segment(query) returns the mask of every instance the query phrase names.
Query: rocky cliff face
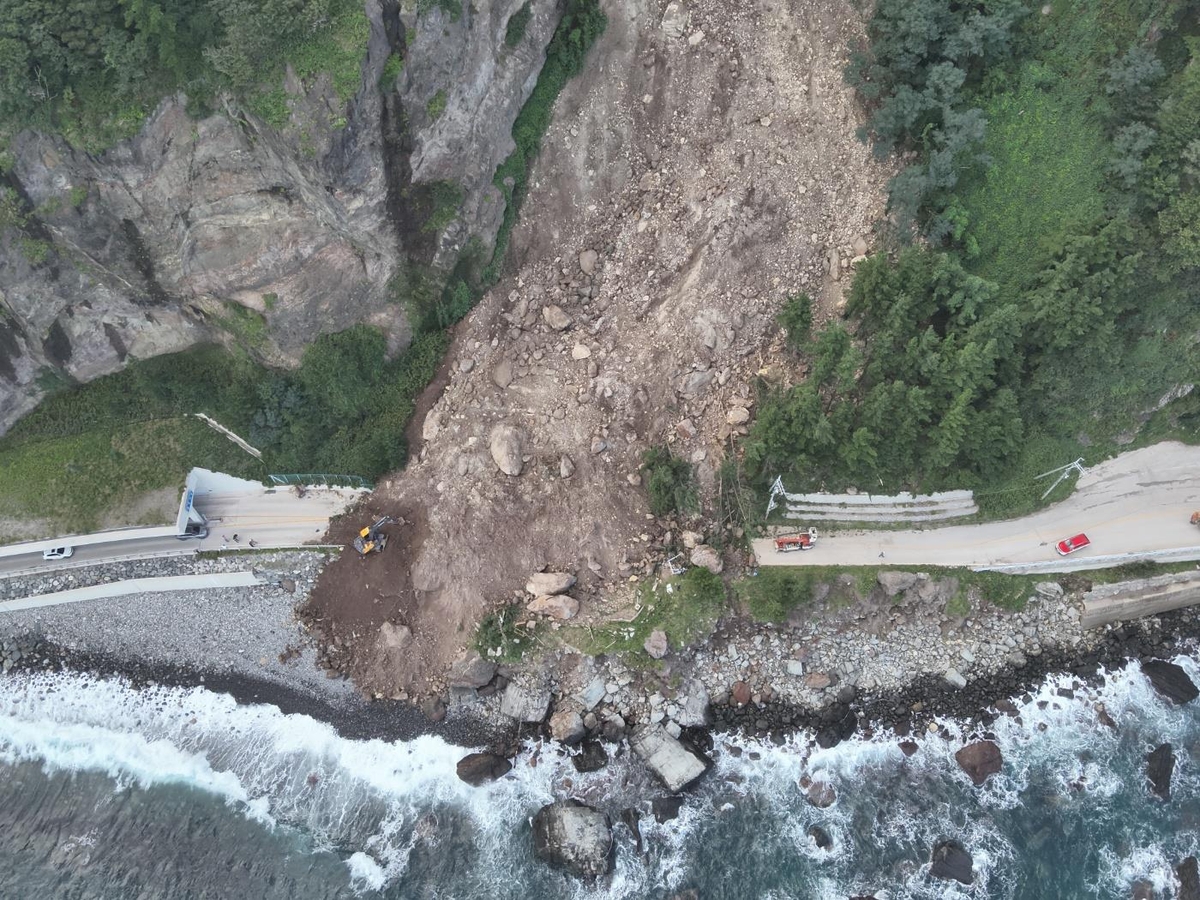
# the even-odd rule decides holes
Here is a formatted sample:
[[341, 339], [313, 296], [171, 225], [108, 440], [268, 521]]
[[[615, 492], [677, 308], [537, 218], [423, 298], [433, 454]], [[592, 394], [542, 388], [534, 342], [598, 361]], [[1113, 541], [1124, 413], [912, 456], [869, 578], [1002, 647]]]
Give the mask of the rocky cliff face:
[[[535, 82], [560, 11], [553, 0], [537, 0], [521, 41], [511, 48], [505, 41], [506, 24], [522, 0], [473, 0], [456, 20], [439, 6], [421, 15], [400, 9], [393, 0], [367, 0], [370, 37], [364, 52], [360, 89], [342, 104], [326, 76], [304, 84], [290, 72], [285, 86], [292, 115], [282, 128], [271, 127], [228, 97], [219, 112], [198, 120], [188, 115], [184, 96], [166, 98], [135, 138], [97, 156], [78, 151], [56, 136], [25, 131], [12, 142], [15, 164], [6, 179], [20, 203], [22, 223], [0, 230], [0, 433], [39, 401], [48, 374], [83, 381], [120, 369], [127, 360], [182, 350], [199, 341], [239, 339], [270, 363], [294, 364], [313, 335], [366, 321], [383, 327], [393, 348], [403, 347], [410, 335], [406, 311], [388, 286], [398, 270], [447, 268], [472, 235], [491, 245], [504, 206], [490, 182], [496, 165], [511, 149], [511, 125]], [[460, 201], [458, 218], [442, 229], [430, 229], [438, 182]], [[405, 59], [400, 75], [384, 84], [385, 68], [393, 54]]]

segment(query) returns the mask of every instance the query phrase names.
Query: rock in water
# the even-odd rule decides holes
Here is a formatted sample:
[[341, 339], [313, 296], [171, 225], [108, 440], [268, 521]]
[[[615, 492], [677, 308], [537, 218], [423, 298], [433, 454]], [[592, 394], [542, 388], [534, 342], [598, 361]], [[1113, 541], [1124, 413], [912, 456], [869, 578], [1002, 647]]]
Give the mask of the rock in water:
[[651, 803], [655, 820], [660, 824], [676, 819], [684, 802], [684, 798], [680, 796], [654, 798]]
[[1168, 743], [1164, 743], [1147, 756], [1147, 775], [1150, 782], [1152, 792], [1163, 800], [1169, 800], [1171, 792], [1171, 782], [1175, 761], [1172, 745]]
[[1163, 696], [1175, 704], [1182, 704], [1190, 702], [1200, 695], [1200, 691], [1180, 666], [1166, 661], [1154, 660], [1142, 663], [1142, 670], [1156, 690]]
[[581, 773], [588, 773], [598, 771], [606, 766], [608, 761], [608, 755], [602, 744], [595, 740], [588, 740], [582, 744], [580, 753], [572, 757], [572, 762], [576, 770]]
[[450, 687], [467, 688], [478, 688], [487, 685], [495, 675], [496, 669], [496, 664], [482, 658], [478, 652], [470, 651], [451, 666], [447, 676], [447, 683]]
[[955, 880], [965, 885], [973, 884], [973, 858], [959, 842], [952, 840], [938, 842], [933, 849], [931, 856], [931, 876], [947, 880]]
[[806, 801], [815, 808], [824, 809], [832, 806], [836, 799], [836, 791], [827, 781], [814, 781], [806, 787]]
[[840, 705], [829, 708], [830, 724], [820, 730], [817, 735], [818, 745], [823, 749], [828, 749], [848, 739], [855, 733], [858, 723], [857, 715], [848, 707]]
[[530, 576], [525, 586], [527, 592], [536, 596], [556, 595], [561, 594], [570, 589], [576, 582], [575, 576], [569, 573], [551, 572], [539, 572]]
[[1156, 900], [1156, 894], [1152, 883], [1144, 880], [1137, 880], [1132, 885], [1131, 900]]
[[700, 778], [711, 765], [711, 760], [692, 747], [671, 736], [659, 722], [642, 728], [631, 737], [630, 742], [633, 749], [670, 792], [676, 793], [683, 790]]
[[919, 749], [919, 745], [913, 741], [905, 740], [897, 744], [906, 757], [912, 757]]
[[990, 775], [1000, 772], [1003, 764], [1002, 755], [999, 746], [991, 741], [981, 741], [964, 746], [955, 754], [955, 758], [959, 765], [968, 775], [976, 786], [982, 785]]
[[640, 828], [640, 818], [637, 810], [632, 808], [627, 808], [621, 811], [620, 817], [622, 822], [630, 831], [635, 840], [635, 850], [640, 856], [643, 852], [643, 840]]
[[609, 819], [603, 812], [572, 799], [551, 803], [538, 811], [533, 820], [534, 853], [537, 857], [578, 877], [594, 878], [608, 873], [612, 869], [613, 838]]
[[1200, 873], [1196, 858], [1192, 856], [1184, 859], [1176, 869], [1176, 873], [1180, 883], [1180, 889], [1177, 896], [1177, 900], [1200, 900]]
[[494, 427], [490, 434], [489, 449], [496, 466], [505, 474], [511, 476], [519, 476], [523, 468], [523, 457], [526, 440], [523, 430], [512, 425], [502, 424]]
[[808, 836], [812, 839], [818, 848], [824, 850], [832, 847], [832, 840], [829, 835], [824, 829], [817, 825], [811, 825], [807, 831]]
[[479, 786], [505, 776], [512, 768], [511, 763], [503, 757], [490, 753], [474, 753], [468, 755], [458, 762], [456, 769], [458, 777], [463, 781], [473, 786]]

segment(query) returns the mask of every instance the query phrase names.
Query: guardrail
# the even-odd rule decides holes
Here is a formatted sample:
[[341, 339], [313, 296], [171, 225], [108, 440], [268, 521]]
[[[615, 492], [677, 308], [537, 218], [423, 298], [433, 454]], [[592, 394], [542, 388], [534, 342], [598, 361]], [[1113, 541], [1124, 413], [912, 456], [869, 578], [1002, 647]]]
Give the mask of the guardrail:
[[328, 473], [314, 474], [271, 474], [267, 477], [273, 485], [319, 486], [330, 487], [346, 487], [364, 490], [373, 490], [374, 485], [362, 476], [329, 474]]

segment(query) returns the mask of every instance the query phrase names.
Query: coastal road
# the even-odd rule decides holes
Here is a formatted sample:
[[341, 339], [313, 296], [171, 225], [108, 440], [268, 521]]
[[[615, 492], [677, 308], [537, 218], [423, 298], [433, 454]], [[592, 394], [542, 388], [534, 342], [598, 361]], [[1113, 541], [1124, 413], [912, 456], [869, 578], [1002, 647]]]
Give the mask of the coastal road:
[[[1192, 512], [1200, 509], [1200, 448], [1169, 441], [1124, 454], [1100, 464], [1080, 476], [1075, 491], [1069, 498], [1025, 518], [997, 522], [897, 531], [871, 531], [852, 529], [824, 532], [814, 550], [800, 553], [778, 554], [769, 538], [754, 540], [754, 552], [761, 566], [832, 566], [922, 565], [1032, 572], [1059, 572], [1113, 566], [1139, 558], [1200, 561], [1200, 529], [1188, 523]], [[1056, 542], [1083, 531], [1091, 539], [1092, 545], [1063, 559], [1055, 551]]]
[[[108, 562], [150, 557], [189, 554], [196, 550], [247, 549], [251, 540], [261, 549], [284, 548], [319, 543], [332, 517], [341, 513], [361, 495], [360, 491], [340, 488], [309, 488], [301, 498], [293, 490], [282, 488], [251, 493], [207, 491], [196, 495], [195, 506], [208, 520], [209, 535], [204, 539], [179, 540], [170, 528], [123, 529], [90, 535], [72, 536], [0, 547], [0, 577], [63, 570]], [[76, 549], [70, 558], [52, 561], [43, 560], [42, 550], [54, 545], [70, 545]], [[235, 544], [231, 538], [236, 534], [240, 540]]]

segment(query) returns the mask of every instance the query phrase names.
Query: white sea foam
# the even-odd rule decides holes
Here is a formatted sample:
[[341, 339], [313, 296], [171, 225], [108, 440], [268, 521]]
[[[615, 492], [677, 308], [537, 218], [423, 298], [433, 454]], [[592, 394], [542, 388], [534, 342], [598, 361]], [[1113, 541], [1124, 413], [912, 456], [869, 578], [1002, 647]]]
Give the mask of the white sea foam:
[[[643, 864], [624, 825], [615, 825], [619, 848], [612, 878], [593, 887], [563, 877], [558, 895], [581, 898], [635, 898], [692, 886], [697, 849], [725, 819], [751, 807], [765, 839], [777, 840], [780, 851], [815, 871], [804, 896], [838, 896], [885, 887], [863, 884], [857, 870], [883, 848], [897, 857], [886, 878], [892, 899], [1013, 897], [1014, 846], [968, 806], [956, 809], [947, 786], [983, 811], [1011, 811], [1032, 784], [1070, 799], [1083, 791], [1105, 799], [1145, 787], [1106, 763], [1121, 751], [1136, 761], [1143, 744], [1171, 741], [1177, 746], [1176, 788], [1196, 793], [1197, 770], [1188, 747], [1196, 728], [1196, 711], [1164, 703], [1135, 666], [1106, 674], [1096, 689], [1077, 688], [1074, 699], [1057, 695], [1076, 681], [1068, 675], [1049, 678], [1019, 708], [1019, 717], [1001, 717], [991, 727], [1004, 752], [1004, 770], [981, 789], [972, 789], [953, 757], [969, 734], [958, 721], [940, 720], [943, 736], [916, 735], [922, 749], [910, 760], [898, 750], [896, 736], [880, 731], [821, 751], [805, 733], [781, 743], [719, 734], [715, 767], [671, 822], [660, 824], [644, 815], [641, 826], [650, 860]], [[186, 784], [222, 797], [250, 818], [303, 829], [320, 847], [345, 853], [348, 878], [359, 891], [379, 891], [403, 879], [417, 849], [430, 850], [453, 834], [455, 815], [470, 821], [470, 837], [493, 883], [517, 885], [529, 863], [528, 847], [515, 848], [513, 838], [542, 803], [572, 795], [616, 813], [655, 793], [644, 768], [625, 753], [600, 772], [580, 775], [560, 748], [535, 742], [523, 749], [510, 776], [476, 790], [455, 776], [455, 765], [465, 751], [430, 735], [403, 742], [347, 740], [326, 724], [264, 706], [239, 706], [229, 697], [198, 688], [135, 690], [123, 682], [72, 675], [39, 675], [0, 679], [0, 760], [40, 760], [48, 769], [105, 772], [120, 784]], [[972, 851], [977, 878], [970, 888], [927, 879], [929, 847], [942, 838], [956, 838]], [[1101, 881], [1126, 887], [1136, 877], [1167, 878], [1170, 866], [1154, 847], [1140, 847], [1124, 856], [1106, 855]], [[827, 811], [810, 808], [797, 783], [805, 775], [832, 783], [840, 799]], [[878, 797], [880, 816], [862, 814], [871, 797], [863, 785], [892, 784], [897, 796]], [[818, 850], [807, 833], [817, 823], [834, 839], [831, 850]], [[1118, 721], [1116, 731], [1097, 724], [1097, 701]], [[1169, 848], [1169, 858], [1198, 849], [1182, 838]], [[1184, 656], [1177, 661], [1200, 683], [1200, 665]], [[730, 744], [743, 750], [740, 757], [722, 749]]]

